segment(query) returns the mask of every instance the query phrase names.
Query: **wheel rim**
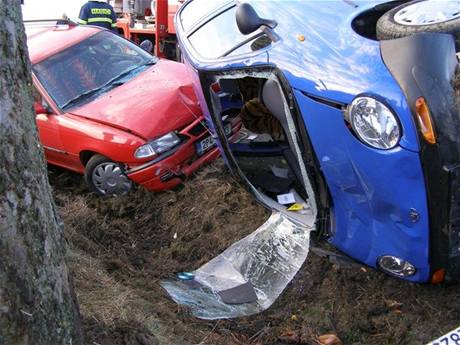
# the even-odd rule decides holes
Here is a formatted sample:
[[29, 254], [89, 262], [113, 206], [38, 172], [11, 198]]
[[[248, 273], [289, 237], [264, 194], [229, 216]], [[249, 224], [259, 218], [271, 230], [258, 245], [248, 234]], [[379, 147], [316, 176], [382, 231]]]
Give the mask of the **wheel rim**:
[[105, 162], [100, 164], [93, 170], [92, 175], [92, 181], [95, 187], [101, 194], [106, 195], [123, 195], [128, 193], [131, 188], [132, 183], [117, 164], [112, 162]]
[[452, 20], [460, 17], [460, 1], [456, 0], [447, 1], [431, 0], [426, 0], [408, 6], [398, 11], [394, 17], [395, 22], [402, 25], [411, 26], [428, 25], [440, 23]]

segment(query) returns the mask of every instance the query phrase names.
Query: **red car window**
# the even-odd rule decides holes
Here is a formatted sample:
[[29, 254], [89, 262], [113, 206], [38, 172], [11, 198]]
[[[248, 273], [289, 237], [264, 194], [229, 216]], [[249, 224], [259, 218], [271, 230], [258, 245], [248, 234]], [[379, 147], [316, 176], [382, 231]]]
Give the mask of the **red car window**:
[[101, 32], [45, 60], [34, 65], [33, 70], [44, 87], [57, 104], [61, 108], [70, 101], [104, 86], [113, 79], [126, 72], [149, 63], [155, 58], [140, 48], [128, 41], [108, 31]]

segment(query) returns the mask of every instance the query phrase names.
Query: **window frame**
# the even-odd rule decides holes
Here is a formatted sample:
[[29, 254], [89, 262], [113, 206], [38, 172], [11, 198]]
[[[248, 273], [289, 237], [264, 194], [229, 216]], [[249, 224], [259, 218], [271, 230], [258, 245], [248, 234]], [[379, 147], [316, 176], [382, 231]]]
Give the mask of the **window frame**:
[[[192, 25], [188, 31], [183, 31], [186, 41], [185, 45], [190, 52], [193, 52], [193, 59], [202, 62], [220, 62], [237, 59], [243, 57], [249, 57], [258, 55], [269, 49], [272, 45], [263, 48], [255, 51], [245, 52], [239, 54], [229, 55], [237, 50], [252, 41], [264, 35], [264, 31], [260, 29], [255, 33], [229, 49], [219, 56], [215, 58], [208, 58], [201, 55], [193, 45], [190, 40], [190, 37], [204, 26], [216, 18], [233, 8], [238, 6], [238, 1], [234, 0], [216, 9], [212, 12], [203, 16], [193, 25]], [[181, 23], [181, 29], [183, 30], [184, 28], [181, 21], [182, 11], [187, 7], [183, 7], [178, 14], [178, 22]]]

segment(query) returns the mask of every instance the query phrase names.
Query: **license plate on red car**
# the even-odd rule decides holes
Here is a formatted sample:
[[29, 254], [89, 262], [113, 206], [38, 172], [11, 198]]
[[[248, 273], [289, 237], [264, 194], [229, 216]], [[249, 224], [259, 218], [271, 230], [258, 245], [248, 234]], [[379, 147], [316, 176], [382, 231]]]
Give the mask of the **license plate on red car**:
[[[195, 144], [197, 153], [198, 155], [202, 155], [203, 154], [214, 147], [215, 147], [216, 144], [214, 139], [212, 136], [208, 136], [203, 139], [199, 141]], [[224, 125], [224, 129], [226, 136], [230, 136], [232, 132], [232, 128], [231, 123], [228, 123]]]

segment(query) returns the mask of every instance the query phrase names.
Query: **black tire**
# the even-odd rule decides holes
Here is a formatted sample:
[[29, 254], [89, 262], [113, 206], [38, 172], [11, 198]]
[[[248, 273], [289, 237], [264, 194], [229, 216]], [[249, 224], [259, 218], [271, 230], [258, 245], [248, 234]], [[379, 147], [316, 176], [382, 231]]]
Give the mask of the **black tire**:
[[457, 40], [460, 35], [460, 18], [456, 18], [446, 21], [434, 24], [422, 25], [405, 25], [397, 23], [394, 18], [397, 12], [404, 8], [419, 2], [427, 1], [425, 0], [414, 0], [396, 7], [387, 12], [378, 20], [376, 30], [378, 40], [386, 40], [404, 37], [413, 34], [423, 32], [437, 32], [454, 34]]
[[[100, 196], [106, 196], [125, 195], [132, 189], [132, 181], [125, 175], [123, 167], [119, 164], [114, 162], [108, 158], [98, 154], [96, 154], [89, 160], [85, 167], [84, 178], [89, 189]], [[106, 172], [111, 174], [113, 178], [108, 180], [109, 175], [105, 175]]]

